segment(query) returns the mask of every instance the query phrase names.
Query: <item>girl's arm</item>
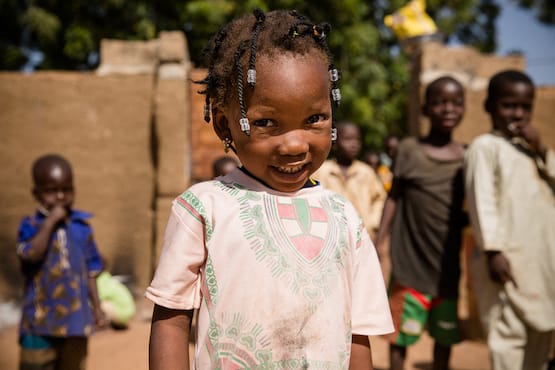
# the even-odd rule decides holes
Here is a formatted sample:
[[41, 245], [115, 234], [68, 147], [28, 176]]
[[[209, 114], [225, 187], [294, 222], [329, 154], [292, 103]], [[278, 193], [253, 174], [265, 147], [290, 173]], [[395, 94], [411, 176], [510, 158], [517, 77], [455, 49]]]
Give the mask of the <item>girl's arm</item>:
[[177, 310], [155, 305], [152, 318], [149, 348], [149, 370], [189, 370], [189, 336], [191, 323], [193, 314], [193, 310]]
[[368, 336], [356, 335], [354, 334], [352, 337], [352, 342], [350, 362], [349, 366], [349, 370], [372, 370], [373, 368], [372, 357], [371, 352], [371, 348]]

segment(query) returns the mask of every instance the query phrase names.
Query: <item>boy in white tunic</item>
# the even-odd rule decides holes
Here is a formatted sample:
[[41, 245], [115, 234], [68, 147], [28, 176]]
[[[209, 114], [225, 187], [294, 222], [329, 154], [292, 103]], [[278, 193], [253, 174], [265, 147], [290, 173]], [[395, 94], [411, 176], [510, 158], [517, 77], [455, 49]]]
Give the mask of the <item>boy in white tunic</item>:
[[482, 249], [473, 264], [479, 308], [487, 334], [494, 370], [533, 370], [545, 368], [551, 340], [555, 327], [555, 253], [555, 153], [543, 144], [538, 131], [530, 124], [534, 99], [535, 88], [529, 77], [519, 71], [508, 70], [497, 74], [490, 79], [485, 107], [493, 122], [493, 131], [475, 139], [466, 153], [465, 173], [469, 212], [477, 243]]
[[332, 103], [339, 103], [338, 72], [332, 66], [326, 43], [329, 24], [316, 25], [295, 12], [276, 11], [265, 14], [258, 10], [227, 25], [211, 41], [207, 49], [209, 73], [201, 83], [206, 85], [206, 120], [213, 119], [215, 131], [226, 147], [237, 153], [242, 167], [221, 178], [194, 185], [174, 201], [158, 268], [146, 296], [155, 303], [150, 340], [150, 369], [188, 369], [189, 326], [193, 308], [199, 309], [194, 367], [198, 369], [301, 369], [372, 369], [369, 335], [379, 335], [393, 331], [385, 289], [374, 246], [353, 206], [341, 196], [324, 189], [309, 177], [326, 159], [332, 143]]

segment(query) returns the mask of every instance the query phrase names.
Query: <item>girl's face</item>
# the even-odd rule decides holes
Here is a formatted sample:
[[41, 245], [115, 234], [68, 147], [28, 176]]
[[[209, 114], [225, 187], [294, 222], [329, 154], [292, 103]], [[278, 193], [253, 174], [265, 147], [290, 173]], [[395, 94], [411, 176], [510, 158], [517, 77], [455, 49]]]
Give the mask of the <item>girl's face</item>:
[[353, 124], [343, 124], [338, 127], [338, 136], [335, 149], [337, 157], [342, 159], [355, 160], [358, 156], [362, 147], [360, 130]]
[[424, 106], [423, 111], [424, 115], [428, 117], [432, 128], [440, 132], [451, 132], [461, 121], [463, 117], [465, 108], [464, 101], [464, 93], [461, 87], [457, 84], [451, 81], [447, 81], [434, 88]]
[[534, 88], [530, 85], [524, 82], [511, 83], [506, 82], [496, 98], [491, 101], [487, 108], [492, 118], [494, 127], [506, 133], [507, 135], [512, 136], [522, 128], [530, 123], [532, 113], [534, 97]]
[[52, 210], [57, 205], [64, 207], [69, 211], [73, 203], [74, 197], [74, 190], [72, 176], [71, 172], [62, 166], [53, 165], [43, 171], [41, 182], [35, 185], [33, 192], [35, 198], [42, 206], [48, 210]]
[[287, 54], [269, 57], [262, 55], [256, 60], [257, 79], [255, 88], [250, 94], [250, 87], [245, 85], [247, 114], [251, 132], [249, 137], [240, 130], [239, 121], [241, 117], [238, 102], [224, 108], [216, 108], [215, 119], [215, 128], [220, 138], [231, 137], [237, 150], [237, 154], [243, 166], [253, 175], [274, 189], [283, 192], [294, 192], [302, 188], [311, 174], [317, 170], [326, 159], [331, 147], [332, 110], [329, 96], [330, 90], [328, 67], [323, 58], [312, 55], [301, 56]]

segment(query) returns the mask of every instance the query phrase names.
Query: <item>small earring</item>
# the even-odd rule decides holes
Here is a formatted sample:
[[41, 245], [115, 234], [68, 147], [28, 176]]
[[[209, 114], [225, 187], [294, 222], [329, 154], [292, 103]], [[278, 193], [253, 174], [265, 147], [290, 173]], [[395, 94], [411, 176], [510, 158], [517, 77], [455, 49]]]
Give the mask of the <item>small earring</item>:
[[227, 153], [228, 153], [231, 148], [232, 140], [228, 137], [227, 137], [223, 140], [222, 141], [224, 145], [224, 152]]

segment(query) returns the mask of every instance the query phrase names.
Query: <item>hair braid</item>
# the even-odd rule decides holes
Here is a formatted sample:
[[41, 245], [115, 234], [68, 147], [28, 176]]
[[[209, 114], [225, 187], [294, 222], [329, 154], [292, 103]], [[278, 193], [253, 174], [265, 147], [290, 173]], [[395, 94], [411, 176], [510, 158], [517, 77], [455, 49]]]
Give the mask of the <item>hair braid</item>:
[[[206, 87], [198, 93], [206, 95], [204, 117], [208, 122], [214, 106], [224, 106], [238, 100], [241, 113], [240, 123], [242, 131], [249, 135], [250, 127], [248, 122], [244, 88], [245, 84], [255, 87], [256, 82], [256, 57], [262, 55], [269, 57], [289, 53], [300, 55], [313, 54], [323, 60], [329, 66], [330, 76], [330, 99], [333, 106], [337, 107], [341, 98], [338, 86], [339, 73], [332, 65], [332, 56], [327, 45], [327, 39], [331, 28], [328, 23], [313, 24], [307, 17], [295, 11], [288, 11], [280, 10], [264, 13], [257, 8], [253, 14], [249, 14], [233, 21], [220, 29], [210, 41], [204, 50], [204, 54], [208, 67], [208, 73], [205, 79], [196, 82]], [[248, 48], [251, 55], [245, 55]], [[245, 72], [247, 79], [243, 80]]]
[[254, 14], [256, 18], [256, 22], [254, 28], [251, 43], [250, 53], [249, 68], [247, 72], [247, 81], [250, 86], [254, 87], [256, 83], [256, 71], [255, 67], [256, 57], [256, 52], [257, 42], [258, 36], [263, 26], [263, 23], [265, 19], [265, 14], [258, 8], [254, 10]]
[[246, 109], [244, 101], [243, 76], [243, 67], [241, 61], [241, 59], [245, 51], [245, 41], [239, 45], [236, 51], [234, 57], [237, 76], [237, 93], [239, 102], [241, 118], [240, 121], [241, 130], [248, 136], [250, 135], [250, 128], [247, 116], [246, 115]]

